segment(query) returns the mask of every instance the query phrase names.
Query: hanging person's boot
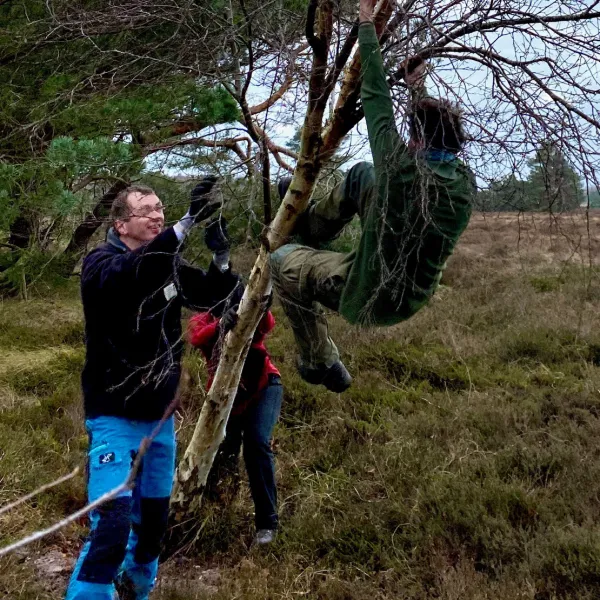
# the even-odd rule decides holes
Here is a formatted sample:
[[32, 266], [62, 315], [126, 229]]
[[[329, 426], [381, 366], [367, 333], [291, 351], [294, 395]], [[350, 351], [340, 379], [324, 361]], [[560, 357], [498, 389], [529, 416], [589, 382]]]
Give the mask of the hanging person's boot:
[[341, 393], [350, 387], [352, 382], [352, 378], [343, 363], [339, 360], [329, 367], [325, 365], [307, 366], [299, 356], [297, 362], [297, 368], [300, 375], [305, 381], [314, 385], [323, 385], [329, 390], [336, 393]]

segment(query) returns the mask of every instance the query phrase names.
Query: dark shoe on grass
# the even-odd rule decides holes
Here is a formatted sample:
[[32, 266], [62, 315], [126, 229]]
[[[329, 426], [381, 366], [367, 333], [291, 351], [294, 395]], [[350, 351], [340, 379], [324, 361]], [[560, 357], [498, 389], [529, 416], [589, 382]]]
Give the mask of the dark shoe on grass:
[[272, 529], [259, 529], [254, 537], [253, 544], [258, 546], [262, 546], [270, 544], [275, 541], [276, 534], [276, 530]]
[[329, 390], [336, 393], [341, 393], [349, 388], [352, 382], [352, 378], [342, 362], [338, 359], [332, 366], [318, 365], [315, 367], [308, 367], [303, 363], [301, 359], [298, 359], [298, 370], [302, 378], [309, 383], [316, 385], [323, 385]]

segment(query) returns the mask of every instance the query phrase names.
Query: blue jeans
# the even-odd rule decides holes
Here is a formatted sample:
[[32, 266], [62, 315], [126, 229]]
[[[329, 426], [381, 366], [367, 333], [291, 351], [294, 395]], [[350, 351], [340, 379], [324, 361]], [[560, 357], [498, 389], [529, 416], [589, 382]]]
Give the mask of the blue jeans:
[[[116, 594], [114, 582], [120, 576], [127, 577], [135, 590], [136, 600], [147, 600], [156, 578], [161, 541], [166, 530], [170, 497], [175, 467], [175, 442], [174, 421], [172, 417], [165, 423], [145, 454], [133, 490], [127, 490], [90, 513], [91, 528], [90, 535], [81, 552], [67, 590], [66, 600], [114, 600]], [[142, 438], [151, 434], [158, 422], [134, 421], [119, 417], [103, 416], [85, 421], [90, 440], [88, 455], [88, 498], [91, 502], [117, 487], [127, 478]]]
[[238, 458], [242, 442], [244, 459], [255, 509], [255, 519], [256, 529], [277, 529], [278, 524], [277, 503], [277, 495], [273, 454], [271, 448], [272, 433], [279, 416], [283, 395], [283, 388], [279, 377], [271, 376], [269, 384], [261, 393], [260, 398], [256, 400], [241, 414], [230, 417], [227, 426], [226, 435], [219, 452], [221, 461], [227, 462]]

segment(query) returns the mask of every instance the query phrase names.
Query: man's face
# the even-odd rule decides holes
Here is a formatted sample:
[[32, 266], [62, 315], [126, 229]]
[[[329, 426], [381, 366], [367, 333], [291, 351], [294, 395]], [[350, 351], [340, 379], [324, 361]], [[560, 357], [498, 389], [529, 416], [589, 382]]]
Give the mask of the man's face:
[[115, 227], [121, 239], [129, 248], [133, 250], [154, 239], [162, 230], [164, 226], [164, 217], [163, 206], [160, 200], [155, 194], [145, 195], [139, 192], [132, 192], [128, 197], [127, 201], [130, 208], [129, 219], [115, 222]]

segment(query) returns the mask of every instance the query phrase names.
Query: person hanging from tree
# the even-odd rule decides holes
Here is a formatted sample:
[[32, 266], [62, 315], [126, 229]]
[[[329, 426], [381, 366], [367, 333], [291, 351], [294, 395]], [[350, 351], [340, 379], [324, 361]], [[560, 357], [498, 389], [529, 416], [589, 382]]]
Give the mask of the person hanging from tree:
[[[324, 199], [313, 203], [298, 217], [294, 233], [302, 244], [286, 244], [270, 255], [273, 283], [293, 330], [299, 351], [298, 368], [300, 375], [310, 383], [323, 385], [333, 392], [342, 392], [350, 386], [352, 380], [328, 331], [327, 324], [321, 305], [339, 313], [351, 324], [388, 326], [408, 319], [426, 305], [438, 286], [444, 266], [470, 219], [475, 191], [475, 176], [457, 156], [464, 148], [465, 139], [460, 110], [448, 101], [429, 97], [425, 87], [426, 63], [416, 56], [406, 60], [401, 67], [410, 98], [407, 113], [411, 140], [406, 144], [397, 131], [392, 102], [373, 19], [375, 0], [360, 0], [359, 48], [362, 67], [361, 97], [374, 164], [360, 162], [347, 172], [343, 181]], [[362, 233], [357, 248], [349, 254], [320, 250], [321, 245], [336, 238], [357, 213], [360, 217]], [[288, 178], [279, 181], [279, 193], [284, 196], [292, 180]]]
[[[189, 212], [172, 227], [164, 228], [163, 204], [151, 188], [143, 186], [129, 186], [116, 197], [111, 210], [112, 225], [106, 243], [91, 251], [83, 260], [81, 290], [85, 321], [86, 358], [82, 376], [85, 422], [89, 438], [88, 461], [88, 498], [91, 503], [126, 481], [143, 437], [149, 436], [174, 405], [181, 371], [180, 365], [183, 346], [181, 323], [182, 306], [203, 310], [223, 304], [241, 283], [230, 268], [229, 256], [215, 252], [207, 272], [186, 263], [180, 255], [184, 239], [193, 226], [209, 217], [221, 207], [211, 191], [217, 179], [213, 176], [204, 178], [193, 190]], [[155, 582], [161, 541], [166, 529], [175, 464], [175, 434], [172, 414], [163, 424], [144, 455], [133, 488], [106, 502], [90, 513], [91, 531], [78, 559], [67, 590], [66, 600], [115, 600], [117, 587], [122, 600], [147, 600]]]
[[[256, 330], [246, 358], [234, 404], [226, 428], [226, 435], [217, 455], [211, 476], [221, 470], [235, 469], [242, 445], [245, 464], [255, 509], [256, 534], [253, 543], [260, 545], [271, 543], [274, 539], [278, 525], [277, 496], [273, 455], [271, 445], [273, 430], [279, 416], [283, 394], [280, 373], [273, 363], [264, 343], [265, 338], [275, 327], [275, 319], [268, 307]], [[243, 290], [239, 288], [236, 297], [229, 300], [230, 308], [225, 308], [221, 303], [208, 311], [200, 312], [191, 318], [188, 325], [188, 339], [191, 345], [199, 349], [207, 361], [209, 373], [207, 391], [210, 387], [219, 362], [220, 348], [224, 335], [237, 323], [237, 311]], [[229, 250], [226, 219], [219, 217], [206, 227], [206, 244], [212, 251], [223, 254]]]

